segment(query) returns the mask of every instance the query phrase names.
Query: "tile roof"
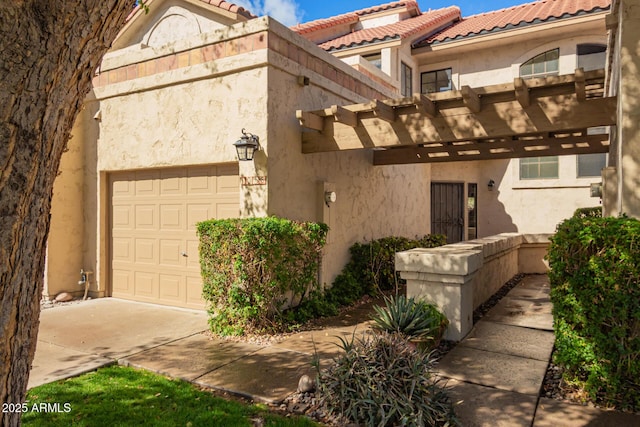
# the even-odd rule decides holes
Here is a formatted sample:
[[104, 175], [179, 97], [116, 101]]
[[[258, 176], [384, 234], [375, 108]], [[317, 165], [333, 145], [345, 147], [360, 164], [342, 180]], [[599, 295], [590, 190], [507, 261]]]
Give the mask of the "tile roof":
[[485, 13], [466, 17], [460, 21], [420, 42], [416, 46], [421, 46], [465, 38], [544, 22], [608, 10], [611, 4], [611, 0], [542, 0]]
[[322, 48], [329, 51], [381, 41], [406, 38], [423, 31], [431, 30], [432, 31], [436, 30], [440, 27], [460, 18], [460, 10], [456, 5], [442, 9], [426, 12], [417, 16], [394, 23], [377, 27], [362, 29], [328, 41], [319, 45]]
[[301, 35], [344, 24], [359, 22], [359, 17], [365, 15], [402, 7], [405, 7], [416, 14], [421, 14], [417, 1], [411, 0], [409, 1], [397, 1], [363, 9], [323, 19], [319, 19], [291, 27], [291, 29]]
[[[248, 10], [244, 8], [233, 3], [228, 2], [224, 0], [198, 0], [203, 3], [211, 5], [230, 12], [235, 13], [248, 19], [256, 18], [256, 15], [254, 15]], [[137, 4], [135, 8], [131, 12], [127, 18], [127, 22], [129, 20], [142, 8], [140, 4]], [[147, 4], [151, 5], [152, 0], [147, 2]]]

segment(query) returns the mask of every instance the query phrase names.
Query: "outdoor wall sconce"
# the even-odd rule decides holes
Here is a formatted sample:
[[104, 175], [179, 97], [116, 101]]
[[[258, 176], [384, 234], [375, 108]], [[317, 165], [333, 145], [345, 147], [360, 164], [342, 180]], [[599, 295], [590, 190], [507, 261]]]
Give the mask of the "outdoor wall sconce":
[[489, 191], [493, 191], [495, 185], [495, 181], [492, 179], [490, 179], [487, 185], [488, 185], [488, 189]]
[[249, 161], [253, 160], [255, 152], [260, 150], [259, 137], [253, 134], [246, 132], [244, 128], [242, 130], [242, 137], [232, 145], [236, 147], [238, 159], [241, 161]]
[[330, 207], [330, 204], [335, 202], [337, 198], [336, 195], [337, 194], [333, 191], [326, 191], [324, 194], [325, 204], [328, 206], [326, 207]]

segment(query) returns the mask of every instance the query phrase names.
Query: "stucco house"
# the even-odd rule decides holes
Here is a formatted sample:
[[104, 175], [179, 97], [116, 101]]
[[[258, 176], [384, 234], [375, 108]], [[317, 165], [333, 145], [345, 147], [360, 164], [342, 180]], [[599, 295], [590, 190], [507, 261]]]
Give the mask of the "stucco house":
[[[436, 101], [438, 92], [461, 90], [465, 86], [473, 88], [512, 83], [515, 78], [527, 79], [574, 74], [577, 68], [587, 72], [605, 68], [607, 36], [604, 17], [609, 13], [610, 0], [555, 0], [534, 2], [478, 15], [461, 18], [456, 6], [437, 11], [443, 15], [436, 31], [424, 30], [424, 15], [415, 2], [398, 2], [297, 26], [294, 30], [334, 55], [390, 82], [399, 88], [401, 97], [409, 97], [418, 92]], [[466, 154], [468, 159], [478, 158], [483, 160], [468, 161], [450, 156], [435, 158], [422, 157], [423, 161], [431, 163], [430, 201], [431, 231], [448, 234], [449, 242], [473, 239], [503, 232], [552, 233], [557, 223], [571, 215], [577, 207], [597, 206], [600, 199], [591, 197], [590, 184], [600, 181], [601, 169], [605, 167], [608, 148], [606, 144], [586, 148], [587, 154], [561, 156], [521, 152], [522, 158], [501, 158], [497, 155]], [[592, 126], [588, 131], [606, 141], [608, 129]], [[387, 161], [395, 163], [415, 162], [417, 158], [400, 158], [397, 153]], [[413, 144], [418, 141], [403, 141], [400, 135], [397, 145]], [[495, 137], [507, 136], [494, 132]]]
[[[248, 11], [225, 1], [183, 0], [153, 0], [149, 15], [136, 10], [96, 72], [93, 88], [78, 119], [55, 185], [44, 296], [85, 289], [77, 284], [80, 270], [87, 272], [92, 297], [110, 296], [190, 308], [203, 308], [195, 223], [207, 218], [277, 215], [297, 220], [323, 221], [331, 227], [322, 263], [321, 281], [329, 285], [348, 259], [348, 249], [353, 243], [389, 235], [415, 236], [433, 232], [446, 233], [452, 242], [509, 231], [552, 232], [556, 224], [579, 207], [596, 205], [599, 199], [590, 197], [589, 184], [599, 181], [609, 147], [608, 126], [615, 123], [615, 97], [604, 96], [605, 67], [609, 0], [547, 0], [463, 19], [457, 6], [422, 12], [415, 1], [398, 1], [288, 28], [268, 17], [255, 17]], [[238, 161], [234, 144], [244, 131], [259, 137], [260, 147], [253, 161]]]

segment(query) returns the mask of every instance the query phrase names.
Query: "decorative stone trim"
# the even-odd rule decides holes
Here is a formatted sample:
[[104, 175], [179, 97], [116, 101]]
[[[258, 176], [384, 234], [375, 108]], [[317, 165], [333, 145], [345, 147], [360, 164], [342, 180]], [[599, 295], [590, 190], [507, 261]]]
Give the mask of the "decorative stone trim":
[[[244, 36], [220, 41], [213, 44], [205, 45], [132, 64], [100, 72], [94, 77], [93, 82], [94, 87], [102, 87], [200, 64], [267, 48], [355, 93], [368, 99], [386, 99], [388, 96], [312, 54], [272, 32], [268, 31], [262, 31]], [[362, 73], [390, 90], [397, 90], [393, 86], [367, 73]]]

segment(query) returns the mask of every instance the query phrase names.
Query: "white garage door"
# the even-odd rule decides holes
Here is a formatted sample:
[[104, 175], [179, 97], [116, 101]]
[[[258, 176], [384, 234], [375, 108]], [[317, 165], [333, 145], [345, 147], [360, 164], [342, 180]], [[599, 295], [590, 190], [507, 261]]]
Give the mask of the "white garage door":
[[112, 296], [120, 298], [190, 308], [204, 308], [199, 262], [198, 243], [195, 227], [196, 222], [212, 218], [239, 217], [239, 188], [238, 165], [205, 166], [122, 172], [110, 174], [111, 204], [111, 270]]

